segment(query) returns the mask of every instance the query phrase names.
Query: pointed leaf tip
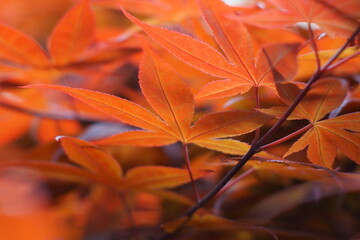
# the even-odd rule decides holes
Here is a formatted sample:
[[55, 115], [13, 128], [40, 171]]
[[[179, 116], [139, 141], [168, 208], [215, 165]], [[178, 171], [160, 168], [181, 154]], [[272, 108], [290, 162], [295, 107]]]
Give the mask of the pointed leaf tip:
[[56, 141], [60, 142], [61, 138], [65, 137], [67, 136], [56, 136], [55, 139]]
[[135, 103], [125, 99], [109, 94], [96, 91], [79, 88], [74, 88], [65, 86], [55, 85], [39, 84], [34, 85], [29, 85], [25, 88], [40, 88], [57, 90], [69, 95], [102, 112], [119, 120], [124, 123], [141, 128], [150, 130], [155, 131], [166, 132], [166, 127], [164, 123], [156, 116], [146, 109], [139, 105]]
[[82, 0], [77, 3], [73, 8], [68, 11], [58, 23], [54, 29], [48, 41], [48, 48], [55, 63], [60, 65], [64, 65], [77, 60], [83, 53], [93, 40], [95, 32], [95, 18], [88, 0]]

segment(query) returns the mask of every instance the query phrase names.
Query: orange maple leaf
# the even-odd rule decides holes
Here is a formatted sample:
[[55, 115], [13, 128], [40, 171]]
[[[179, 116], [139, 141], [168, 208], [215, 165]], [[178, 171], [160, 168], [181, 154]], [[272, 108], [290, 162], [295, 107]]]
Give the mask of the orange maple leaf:
[[[351, 159], [360, 164], [360, 137], [359, 133], [360, 129], [360, 113], [356, 112], [328, 119], [323, 119], [327, 114], [340, 106], [346, 97], [348, 90], [348, 86], [345, 80], [327, 77], [314, 84], [312, 88], [304, 99], [300, 103], [292, 115], [290, 119], [306, 119], [311, 123], [308, 127], [308, 131], [293, 144], [289, 150], [285, 153], [284, 157], [301, 150], [308, 146], [307, 154], [310, 161], [315, 164], [331, 168], [338, 149]], [[283, 100], [287, 103], [291, 103], [299, 92], [299, 88], [292, 84], [279, 84], [278, 88]], [[271, 110], [266, 112], [270, 114]]]
[[69, 11], [67, 13], [59, 22], [49, 38], [48, 46], [50, 57], [48, 55], [32, 38], [10, 27], [3, 24], [0, 25], [0, 57], [15, 63], [36, 67], [46, 67], [52, 65], [64, 65], [77, 60], [93, 40], [95, 27], [95, 20], [89, 4], [89, 0], [82, 0]]
[[205, 147], [232, 154], [244, 154], [250, 146], [241, 142], [229, 139], [220, 139], [222, 138], [244, 134], [252, 131], [260, 127], [272, 117], [258, 112], [245, 110], [211, 113], [201, 118], [192, 126], [191, 125], [195, 106], [193, 96], [188, 86], [165, 61], [159, 58], [155, 52], [146, 46], [144, 56], [140, 66], [139, 81], [143, 93], [146, 99], [158, 115], [158, 117], [148, 110], [130, 101], [117, 97], [103, 93], [87, 90], [62, 86], [48, 85], [33, 85], [33, 87], [52, 89], [61, 91], [119, 120], [124, 123], [143, 129], [121, 133], [102, 140], [95, 141], [99, 144], [118, 144], [144, 146], [160, 146], [174, 143], [179, 141], [185, 144], [192, 143]]
[[288, 79], [294, 76], [296, 69], [296, 44], [287, 44], [271, 45], [267, 47], [261, 48], [255, 62], [254, 59], [254, 49], [249, 34], [244, 26], [236, 21], [228, 17], [233, 14], [232, 9], [220, 1], [211, 1], [203, 0], [199, 2], [203, 16], [214, 35], [215, 39], [225, 54], [225, 56], [202, 41], [193, 38], [187, 35], [155, 26], [151, 26], [139, 20], [128, 13], [123, 8], [122, 10], [127, 17], [142, 28], [150, 37], [181, 60], [186, 63], [204, 72], [217, 77], [225, 79], [211, 82], [202, 89], [197, 96], [198, 98], [205, 99], [217, 98], [231, 96], [249, 91], [253, 87], [266, 87], [276, 91], [273, 73], [275, 69], [282, 79]]

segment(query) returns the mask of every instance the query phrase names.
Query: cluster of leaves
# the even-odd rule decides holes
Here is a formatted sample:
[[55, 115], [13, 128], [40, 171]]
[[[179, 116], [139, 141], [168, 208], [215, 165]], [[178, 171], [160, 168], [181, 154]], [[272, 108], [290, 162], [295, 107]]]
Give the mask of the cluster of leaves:
[[[0, 232], [1, 239], [95, 239], [280, 239], [356, 239], [360, 233], [360, 208], [358, 203], [360, 187], [359, 166], [360, 162], [359, 61], [360, 2], [356, 0], [290, 0], [238, 1], [236, 7], [219, 0], [158, 1], [138, 0], [78, 0], [58, 21], [47, 39], [34, 40], [31, 36], [4, 23], [0, 23], [0, 224], [5, 230]], [[24, 230], [16, 232], [19, 225]]]

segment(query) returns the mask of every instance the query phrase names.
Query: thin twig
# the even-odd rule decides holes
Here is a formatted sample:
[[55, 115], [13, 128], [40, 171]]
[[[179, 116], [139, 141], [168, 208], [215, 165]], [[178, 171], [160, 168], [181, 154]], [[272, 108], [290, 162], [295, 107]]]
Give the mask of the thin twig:
[[185, 157], [185, 161], [186, 167], [187, 168], [190, 179], [193, 192], [197, 202], [199, 201], [200, 197], [195, 184], [194, 178], [192, 172], [190, 160], [188, 148], [188, 146], [187, 144], [183, 144], [184, 153]]
[[[260, 98], [259, 91], [259, 87], [256, 86], [255, 89], [255, 96], [256, 108], [259, 109], [261, 108]], [[254, 138], [252, 142], [252, 144], [256, 143], [259, 139], [260, 135], [260, 127], [255, 130], [255, 134]]]
[[359, 55], [360, 55], [360, 51], [359, 51], [357, 52], [356, 52], [338, 61], [332, 65], [328, 67], [328, 71], [330, 71], [334, 69], [335, 68], [336, 68], [352, 59], [353, 58]]
[[250, 175], [255, 171], [255, 168], [252, 167], [241, 174], [235, 178], [233, 179], [220, 190], [217, 194], [217, 196], [219, 196], [230, 189], [231, 188], [237, 183], [241, 180]]
[[136, 227], [136, 223], [134, 218], [130, 207], [127, 201], [126, 196], [123, 192], [120, 192], [120, 197], [124, 205], [124, 206], [126, 213], [130, 226], [130, 230], [132, 234], [133, 237], [134, 235], [134, 239], [139, 240], [141, 240], [141, 238], [138, 231], [137, 231], [135, 227]]
[[313, 125], [309, 124], [308, 125], [286, 136], [282, 138], [268, 144], [264, 145], [261, 147], [260, 147], [259, 151], [263, 151], [264, 150], [272, 147], [282, 143], [301, 134], [305, 132], [311, 128], [312, 126]]
[[309, 21], [308, 23], [308, 30], [310, 35], [310, 39], [311, 45], [315, 54], [317, 67], [317, 70], [321, 69], [321, 63], [318, 51], [318, 47], [316, 42], [315, 39], [314, 33], [311, 27], [311, 23]]

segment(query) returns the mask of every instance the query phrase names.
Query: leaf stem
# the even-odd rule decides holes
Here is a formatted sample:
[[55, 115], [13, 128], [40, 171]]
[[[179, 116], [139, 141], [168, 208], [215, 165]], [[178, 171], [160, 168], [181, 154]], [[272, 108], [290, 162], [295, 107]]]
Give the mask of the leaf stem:
[[187, 144], [183, 144], [184, 153], [185, 157], [185, 161], [186, 167], [187, 168], [191, 183], [192, 188], [196, 201], [199, 202], [200, 198], [199, 194], [196, 187], [194, 179], [192, 172], [190, 160], [188, 148], [188, 146]]
[[309, 21], [308, 23], [308, 31], [310, 35], [310, 39], [311, 45], [315, 54], [317, 67], [317, 70], [321, 69], [321, 63], [318, 51], [318, 47], [316, 42], [315, 39], [314, 33], [311, 27], [311, 23]]
[[229, 183], [224, 186], [217, 194], [217, 196], [219, 196], [228, 190], [241, 180], [250, 175], [255, 171], [255, 168], [252, 167], [241, 174], [235, 178], [230, 181], [229, 182]]
[[260, 150], [258, 151], [262, 151], [269, 148], [273, 147], [286, 141], [303, 133], [310, 129], [312, 126], [313, 125], [309, 124], [308, 125], [286, 136], [271, 143], [264, 145], [258, 149]]
[[184, 214], [184, 216], [191, 217], [197, 210], [203, 206], [208, 202], [226, 185], [232, 178], [245, 164], [256, 152], [254, 147], [251, 147], [250, 149], [238, 162], [211, 190], [201, 199]]
[[344, 45], [339, 49], [338, 50], [328, 61], [322, 68], [323, 70], [321, 71], [327, 71], [332, 63], [336, 60], [351, 42], [353, 41], [357, 34], [359, 34], [360, 30], [360, 25], [354, 32]]
[[138, 231], [136, 231], [136, 225], [135, 220], [131, 211], [131, 209], [127, 201], [126, 196], [124, 192], [120, 192], [120, 197], [124, 205], [124, 206], [126, 213], [130, 226], [130, 230], [132, 234], [133, 235], [135, 240], [141, 240], [140, 236]]
[[[255, 88], [255, 97], [256, 107], [257, 109], [261, 108], [260, 97], [259, 92], [259, 88], [257, 85]], [[256, 143], [259, 139], [260, 135], [260, 127], [255, 130], [255, 134], [254, 138], [252, 142], [252, 144]]]
[[219, 191], [215, 197], [215, 198], [218, 197], [215, 202], [213, 208], [213, 210], [214, 214], [219, 215], [221, 214], [221, 209], [223, 204], [226, 199], [226, 192], [235, 185], [242, 180], [253, 173], [254, 171], [255, 173], [255, 169], [256, 168], [252, 167], [247, 170], [239, 175], [235, 178], [234, 178], [230, 181]]

